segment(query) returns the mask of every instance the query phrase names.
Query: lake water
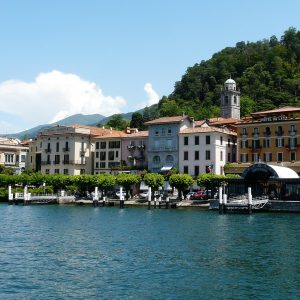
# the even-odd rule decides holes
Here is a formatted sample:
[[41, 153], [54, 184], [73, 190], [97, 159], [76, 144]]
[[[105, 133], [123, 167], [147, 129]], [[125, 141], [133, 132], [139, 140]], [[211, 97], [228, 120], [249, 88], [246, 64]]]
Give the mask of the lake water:
[[0, 208], [1, 223], [0, 240], [0, 299], [300, 299], [300, 214], [279, 214], [263, 213], [251, 215], [220, 215], [216, 212], [193, 209], [153, 209], [149, 211], [145, 208], [102, 208], [51, 205], [13, 206], [1, 203]]

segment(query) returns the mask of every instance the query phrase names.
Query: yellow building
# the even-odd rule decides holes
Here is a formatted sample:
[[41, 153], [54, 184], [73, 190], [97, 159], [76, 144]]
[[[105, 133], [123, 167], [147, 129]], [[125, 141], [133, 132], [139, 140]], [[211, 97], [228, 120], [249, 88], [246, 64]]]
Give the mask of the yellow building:
[[299, 173], [300, 171], [300, 140], [299, 136], [300, 132], [300, 107], [283, 107], [281, 108], [265, 111], [256, 112], [245, 118], [236, 124], [237, 128], [237, 134], [238, 156], [237, 158], [238, 164], [232, 172], [241, 173], [245, 167], [257, 162], [263, 162], [290, 167]]

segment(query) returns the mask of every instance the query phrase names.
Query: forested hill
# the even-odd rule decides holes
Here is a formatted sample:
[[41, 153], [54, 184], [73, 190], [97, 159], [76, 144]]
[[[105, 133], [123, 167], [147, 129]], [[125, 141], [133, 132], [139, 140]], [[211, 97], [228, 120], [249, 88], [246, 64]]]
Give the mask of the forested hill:
[[244, 115], [250, 112], [273, 108], [284, 105], [300, 106], [300, 32], [294, 28], [289, 28], [280, 39], [274, 36], [257, 42], [238, 42], [235, 47], [228, 47], [213, 55], [211, 59], [198, 63], [193, 66], [188, 68], [180, 81], [176, 82], [173, 93], [167, 97], [163, 97], [158, 106], [160, 115], [173, 115], [183, 111], [197, 119], [201, 119], [215, 116], [219, 116], [220, 94], [225, 80], [231, 76], [236, 82], [241, 92], [241, 114]]

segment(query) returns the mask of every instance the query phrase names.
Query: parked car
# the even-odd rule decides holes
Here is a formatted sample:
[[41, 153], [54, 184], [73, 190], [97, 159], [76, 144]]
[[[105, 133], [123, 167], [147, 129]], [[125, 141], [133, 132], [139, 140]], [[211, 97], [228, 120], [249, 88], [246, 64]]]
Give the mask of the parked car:
[[193, 200], [202, 200], [207, 199], [209, 198], [209, 194], [208, 191], [207, 191], [199, 190], [201, 191], [197, 191], [192, 197]]
[[[141, 193], [140, 194], [140, 198], [148, 198], [148, 191], [146, 191]], [[157, 191], [155, 191], [154, 194], [154, 196], [158, 197], [163, 195], [159, 192]], [[153, 192], [152, 195], [153, 197]]]
[[194, 196], [196, 192], [190, 192], [186, 195], [186, 199], [191, 200], [189, 199], [193, 199], [193, 195]]

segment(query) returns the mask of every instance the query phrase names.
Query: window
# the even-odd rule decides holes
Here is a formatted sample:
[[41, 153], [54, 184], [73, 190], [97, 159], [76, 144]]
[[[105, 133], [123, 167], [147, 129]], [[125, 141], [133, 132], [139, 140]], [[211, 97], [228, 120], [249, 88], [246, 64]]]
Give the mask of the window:
[[48, 174], [46, 175], [50, 174], [50, 170], [48, 169], [46, 169], [45, 172], [45, 174]]
[[57, 174], [59, 174], [59, 172], [60, 174], [59, 169], [55, 169], [54, 173]]
[[174, 163], [174, 159], [172, 155], [167, 155], [166, 159], [166, 163], [169, 164], [173, 164]]
[[247, 129], [246, 128], [242, 128], [242, 135], [247, 135], [248, 133], [247, 134]]
[[210, 160], [211, 159], [210, 150], [206, 150], [205, 153], [205, 158], [206, 160]]
[[59, 152], [59, 142], [57, 142], [56, 145], [56, 152]]
[[276, 141], [276, 147], [284, 147], [284, 139], [282, 138], [277, 138]]
[[229, 103], [229, 99], [228, 96], [225, 96], [225, 104], [228, 104]]
[[42, 142], [40, 142], [40, 146], [38, 147], [42, 148]]
[[271, 132], [270, 127], [266, 127], [265, 130], [265, 135], [267, 135], [267, 136], [271, 135]]
[[206, 144], [210, 144], [210, 136], [208, 134], [206, 137]]
[[95, 162], [97, 163], [95, 164], [97, 169], [99, 168], [99, 162]]
[[237, 98], [238, 97], [234, 96], [234, 104], [237, 104]]
[[119, 156], [119, 151], [116, 151], [115, 153], [115, 157], [118, 158]]
[[263, 143], [264, 148], [269, 148], [270, 146], [270, 139], [265, 139], [264, 138]]
[[100, 160], [102, 161], [106, 160], [106, 152], [105, 151], [101, 151], [100, 154]]
[[80, 169], [80, 173], [81, 175], [85, 174], [85, 169]]
[[120, 141], [110, 141], [109, 144], [109, 148], [112, 149], [116, 148], [120, 148]]
[[230, 147], [231, 143], [231, 139], [229, 137], [228, 142], [228, 147]]
[[242, 140], [240, 146], [240, 148], [248, 148], [248, 140]]
[[199, 175], [199, 166], [195, 166], [194, 169], [194, 175], [197, 176]]
[[164, 136], [166, 135], [165, 128], [162, 128], [161, 131], [161, 135]]
[[256, 140], [252, 140], [252, 148], [256, 149], [260, 148], [260, 140], [258, 139], [254, 139]]
[[184, 151], [184, 160], [188, 160], [188, 151]]
[[160, 157], [157, 155], [153, 157], [153, 163], [160, 163]]
[[14, 159], [14, 155], [12, 154], [5, 154], [5, 163], [12, 164]]
[[47, 164], [51, 164], [50, 157], [50, 155], [47, 155]]
[[99, 142], [96, 142], [96, 149], [99, 149]]
[[106, 163], [104, 162], [100, 162], [100, 168], [106, 168]]
[[55, 161], [54, 162], [55, 164], [59, 164], [60, 162], [60, 155], [55, 155]]
[[264, 160], [265, 162], [269, 162], [272, 161], [272, 153], [267, 152], [265, 153], [264, 154]]
[[295, 161], [296, 159], [296, 152], [292, 151], [290, 154], [290, 159], [291, 161]]
[[65, 154], [64, 157], [64, 164], [69, 164], [69, 154]]
[[168, 138], [166, 148], [168, 149], [172, 149], [172, 141], [173, 140], [169, 139]]
[[290, 133], [294, 133], [293, 134], [296, 132], [296, 126], [294, 125], [290, 125]]
[[282, 135], [283, 133], [283, 131], [282, 126], [278, 126], [277, 129], [276, 134], [278, 135]]
[[295, 148], [297, 145], [297, 138], [295, 137], [291, 137], [289, 140], [289, 147], [291, 148]]
[[25, 162], [26, 160], [26, 155], [21, 155], [21, 162]]
[[258, 162], [259, 160], [259, 154], [257, 153], [253, 153], [252, 156], [252, 161], [254, 162]]
[[195, 145], [199, 145], [199, 136], [195, 136], [195, 142], [194, 140]]
[[114, 151], [109, 151], [108, 154], [108, 160], [114, 160], [115, 154], [114, 156]]
[[253, 131], [254, 136], [255, 135], [258, 135], [259, 133], [259, 131], [257, 127], [255, 127]]
[[95, 157], [98, 158], [99, 158], [99, 152], [95, 152]]
[[189, 172], [188, 170], [188, 166], [184, 166], [184, 171], [183, 169], [184, 173], [184, 174], [188, 174]]
[[155, 136], [158, 136], [159, 135], [159, 131], [157, 129], [155, 132]]
[[283, 160], [283, 153], [282, 152], [278, 152], [277, 155], [277, 160], [278, 162], [282, 162]]
[[220, 144], [223, 145], [223, 138], [224, 137], [220, 136]]
[[223, 161], [223, 151], [220, 151], [220, 161]]
[[168, 128], [168, 135], [171, 135], [172, 133], [172, 132], [171, 128]]
[[154, 150], [159, 150], [160, 146], [159, 140], [155, 140], [154, 143]]
[[199, 160], [199, 151], [195, 151], [195, 155], [194, 159], [197, 160]]
[[100, 145], [101, 150], [102, 149], [106, 149], [106, 142], [101, 142]]
[[187, 136], [185, 136], [184, 139], [184, 144], [185, 146], [188, 145], [189, 141]]
[[68, 169], [64, 169], [63, 172], [66, 176], [67, 175], [69, 174], [69, 170]]
[[227, 156], [227, 161], [230, 162], [231, 160], [231, 153], [228, 153]]
[[240, 156], [240, 161], [243, 162], [248, 162], [248, 154], [244, 153], [241, 153]]

